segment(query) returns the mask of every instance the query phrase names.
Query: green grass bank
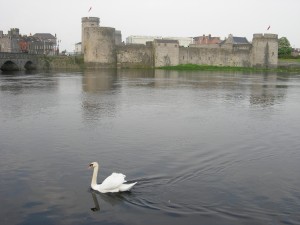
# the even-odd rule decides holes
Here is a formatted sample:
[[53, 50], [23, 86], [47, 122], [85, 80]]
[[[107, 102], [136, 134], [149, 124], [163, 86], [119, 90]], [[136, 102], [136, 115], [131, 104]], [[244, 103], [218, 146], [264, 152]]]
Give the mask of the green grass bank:
[[262, 72], [266, 71], [277, 72], [300, 72], [300, 65], [299, 63], [299, 67], [295, 66], [291, 67], [290, 64], [285, 63], [281, 63], [278, 67], [279, 68], [264, 68], [244, 67], [240, 67], [220, 66], [205, 65], [187, 64], [182, 64], [175, 66], [170, 66], [158, 67], [157, 69], [171, 70], [190, 71], [218, 71], [231, 72], [235, 71], [248, 72]]

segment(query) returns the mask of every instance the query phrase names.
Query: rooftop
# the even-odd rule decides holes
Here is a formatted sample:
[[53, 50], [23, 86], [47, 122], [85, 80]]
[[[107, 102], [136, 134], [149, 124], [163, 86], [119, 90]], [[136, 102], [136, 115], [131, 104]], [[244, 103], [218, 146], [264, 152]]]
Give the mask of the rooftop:
[[247, 39], [246, 37], [238, 37], [234, 36], [231, 34], [230, 34], [227, 39], [226, 39], [219, 44], [227, 44], [225, 43], [232, 44], [250, 44], [250, 43]]
[[35, 37], [41, 39], [39, 40], [43, 40], [56, 39], [56, 37], [49, 33], [37, 33], [33, 35]]
[[178, 40], [166, 39], [155, 39], [154, 41], [157, 43], [177, 43], [178, 45]]
[[236, 44], [250, 44], [246, 37], [233, 37], [233, 43]]

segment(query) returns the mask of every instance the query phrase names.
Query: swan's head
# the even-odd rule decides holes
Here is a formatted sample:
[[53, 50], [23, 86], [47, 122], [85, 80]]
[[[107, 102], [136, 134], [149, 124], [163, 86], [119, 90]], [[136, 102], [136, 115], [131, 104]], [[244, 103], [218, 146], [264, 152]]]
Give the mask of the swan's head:
[[94, 168], [99, 166], [97, 162], [93, 162], [89, 164], [89, 168]]

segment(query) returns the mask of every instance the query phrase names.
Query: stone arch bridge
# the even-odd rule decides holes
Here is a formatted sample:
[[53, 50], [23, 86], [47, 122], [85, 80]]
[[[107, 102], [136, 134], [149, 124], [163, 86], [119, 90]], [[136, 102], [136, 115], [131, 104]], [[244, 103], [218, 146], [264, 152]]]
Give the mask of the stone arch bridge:
[[33, 70], [37, 68], [38, 62], [38, 56], [34, 54], [18, 53], [14, 53], [0, 52], [0, 69], [3, 71], [23, 70]]

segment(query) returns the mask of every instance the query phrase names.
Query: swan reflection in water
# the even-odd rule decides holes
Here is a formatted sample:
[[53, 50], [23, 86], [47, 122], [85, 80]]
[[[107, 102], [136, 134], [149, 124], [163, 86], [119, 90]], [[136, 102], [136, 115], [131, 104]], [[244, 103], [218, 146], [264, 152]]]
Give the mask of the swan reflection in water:
[[117, 193], [105, 193], [105, 194], [95, 191], [91, 189], [90, 191], [91, 193], [94, 204], [94, 205], [95, 206], [90, 209], [95, 212], [100, 211], [100, 205], [98, 201], [98, 197], [100, 197], [100, 204], [101, 202], [101, 201], [107, 203], [112, 206], [114, 206], [128, 201], [127, 197], [133, 195], [129, 192]]
[[94, 203], [95, 207], [91, 208], [92, 211], [97, 212], [95, 211], [100, 211], [100, 207], [97, 199], [96, 193], [93, 191], [91, 191], [92, 196]]

